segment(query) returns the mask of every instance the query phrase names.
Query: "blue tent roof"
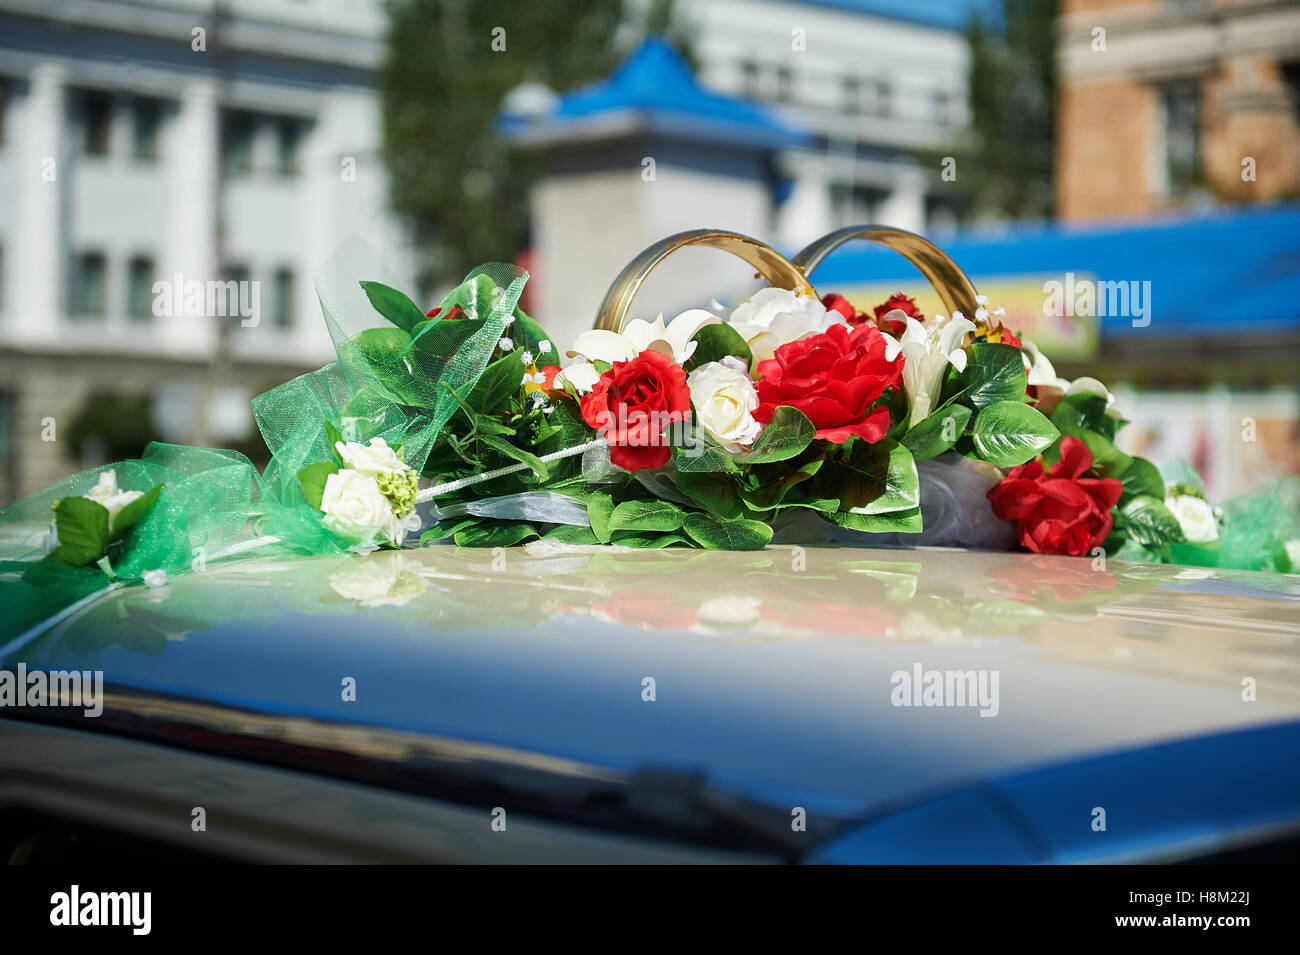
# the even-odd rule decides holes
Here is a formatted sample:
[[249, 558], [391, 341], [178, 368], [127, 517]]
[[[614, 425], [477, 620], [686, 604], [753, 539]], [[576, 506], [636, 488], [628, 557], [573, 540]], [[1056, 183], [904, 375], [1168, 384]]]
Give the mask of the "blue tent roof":
[[[1063, 281], [1066, 272], [1099, 281], [1150, 281], [1152, 320], [1148, 327], [1135, 328], [1127, 317], [1102, 317], [1101, 330], [1106, 337], [1194, 333], [1205, 336], [1239, 336], [1245, 331], [1282, 332], [1300, 328], [1300, 204], [1260, 209], [1236, 209], [1199, 217], [1086, 227], [1053, 225], [1020, 225], [999, 236], [964, 233], [938, 243], [974, 281], [1032, 276]], [[914, 280], [917, 274], [902, 258], [875, 245], [853, 242], [828, 258], [815, 274], [819, 288], [873, 281]]]
[[501, 124], [505, 132], [535, 140], [576, 139], [582, 132], [656, 132], [765, 148], [778, 148], [807, 142], [807, 134], [783, 122], [757, 103], [712, 92], [700, 86], [685, 59], [667, 41], [651, 38], [642, 43], [605, 80], [560, 96], [551, 114], [538, 120], [503, 113]]

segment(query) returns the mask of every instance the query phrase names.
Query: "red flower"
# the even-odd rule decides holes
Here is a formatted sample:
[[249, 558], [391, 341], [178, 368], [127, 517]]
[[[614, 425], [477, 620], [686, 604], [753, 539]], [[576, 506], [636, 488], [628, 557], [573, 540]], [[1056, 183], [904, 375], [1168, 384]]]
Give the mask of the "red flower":
[[864, 313], [857, 311], [848, 299], [841, 295], [834, 293], [828, 293], [822, 300], [822, 304], [829, 310], [838, 311], [848, 323], [855, 326], [861, 324], [867, 317]]
[[[457, 320], [465, 318], [465, 312], [457, 305], [453, 305], [443, 320]], [[426, 313], [426, 317], [431, 318], [437, 317], [441, 310], [441, 307], [435, 307]]]
[[1018, 540], [1026, 548], [1037, 553], [1083, 556], [1104, 542], [1113, 525], [1111, 509], [1118, 502], [1122, 489], [1120, 480], [1080, 477], [1092, 467], [1093, 457], [1083, 440], [1070, 436], [1061, 441], [1061, 459], [1050, 471], [1045, 471], [1039, 459], [1011, 469], [1004, 480], [989, 490], [988, 496], [995, 514], [1001, 519], [1015, 521]]
[[671, 454], [668, 430], [672, 424], [683, 421], [690, 412], [690, 400], [685, 371], [662, 353], [648, 349], [628, 361], [616, 362], [601, 376], [592, 392], [581, 398], [581, 412], [585, 422], [600, 433], [611, 445], [610, 458], [615, 465], [629, 471], [661, 467], [668, 462]]
[[878, 325], [881, 330], [895, 336], [901, 335], [906, 329], [906, 322], [898, 319], [885, 320], [883, 316], [896, 309], [902, 311], [906, 316], [914, 318], [919, 321], [923, 319], [923, 314], [914, 299], [900, 292], [894, 294], [885, 302], [875, 307], [873, 311]]
[[870, 408], [886, 389], [898, 383], [903, 363], [900, 357], [890, 362], [885, 358], [886, 340], [872, 325], [862, 325], [852, 330], [836, 324], [823, 333], [779, 346], [773, 359], [761, 362], [757, 370], [763, 378], [756, 385], [761, 406], [753, 414], [758, 422], [768, 424], [778, 406], [789, 405], [803, 412], [817, 428], [816, 437], [840, 445], [854, 434], [871, 444], [881, 439], [890, 427], [890, 414], [886, 407]]

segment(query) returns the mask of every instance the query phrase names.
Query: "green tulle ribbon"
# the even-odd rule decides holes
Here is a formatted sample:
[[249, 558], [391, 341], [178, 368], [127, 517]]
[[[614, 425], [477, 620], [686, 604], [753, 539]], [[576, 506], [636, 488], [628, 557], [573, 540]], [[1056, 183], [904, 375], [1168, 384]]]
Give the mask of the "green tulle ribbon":
[[[147, 572], [186, 573], [255, 545], [258, 552], [348, 553], [358, 542], [325, 528], [319, 511], [307, 501], [297, 475], [305, 466], [332, 458], [332, 438], [362, 441], [383, 437], [418, 472], [458, 405], [451, 388], [463, 397], [477, 383], [512, 320], [528, 274], [512, 265], [492, 264], [475, 270], [443, 299], [437, 318], [429, 319], [408, 301], [402, 327], [384, 318], [368, 298], [362, 283], [397, 284], [372, 247], [353, 236], [322, 267], [316, 284], [326, 322], [338, 359], [254, 398], [253, 415], [272, 457], [263, 474], [238, 452], [152, 443], [141, 458], [89, 469], [36, 492], [0, 511], [0, 586], [6, 614], [0, 625], [0, 645], [117, 580], [140, 580]], [[44, 558], [54, 503], [67, 496], [84, 496], [107, 470], [115, 470], [119, 489], [145, 491], [161, 484], [158, 500], [98, 564], [75, 568]]]

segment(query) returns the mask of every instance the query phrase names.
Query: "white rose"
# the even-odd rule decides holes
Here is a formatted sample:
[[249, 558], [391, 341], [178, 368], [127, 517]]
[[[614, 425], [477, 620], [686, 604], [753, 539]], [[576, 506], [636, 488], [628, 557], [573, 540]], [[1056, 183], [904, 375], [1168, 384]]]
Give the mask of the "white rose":
[[752, 444], [761, 431], [761, 426], [753, 417], [752, 412], [760, 405], [756, 390], [743, 362], [729, 355], [721, 361], [705, 363], [694, 370], [686, 377], [697, 419], [701, 427], [729, 451], [735, 453]]
[[754, 364], [772, 358], [776, 348], [783, 344], [824, 332], [833, 324], [848, 324], [839, 312], [827, 309], [814, 297], [800, 295], [793, 291], [779, 288], [767, 288], [757, 291], [748, 301], [736, 306], [727, 321], [746, 341], [753, 354]]
[[344, 598], [358, 601], [363, 607], [402, 606], [426, 591], [429, 585], [421, 578], [422, 563], [398, 553], [389, 552], [374, 555], [359, 561], [347, 570], [330, 576], [328, 586]]
[[372, 438], [368, 446], [355, 442], [336, 442], [335, 447], [340, 457], [348, 468], [367, 475], [392, 474], [405, 472], [409, 468], [387, 444], [383, 438]]
[[110, 519], [131, 502], [142, 496], [142, 492], [136, 491], [123, 491], [118, 488], [115, 470], [109, 470], [100, 473], [98, 482], [94, 488], [84, 496], [102, 505], [109, 511]]
[[325, 514], [324, 525], [339, 534], [360, 541], [367, 541], [378, 533], [394, 540], [394, 527], [399, 522], [388, 500], [381, 491], [374, 477], [351, 469], [342, 469], [328, 476], [322, 495], [321, 510]]
[[1191, 543], [1210, 543], [1218, 540], [1218, 527], [1210, 504], [1202, 498], [1192, 495], [1179, 495], [1167, 498], [1166, 503], [1177, 519], [1187, 541]]

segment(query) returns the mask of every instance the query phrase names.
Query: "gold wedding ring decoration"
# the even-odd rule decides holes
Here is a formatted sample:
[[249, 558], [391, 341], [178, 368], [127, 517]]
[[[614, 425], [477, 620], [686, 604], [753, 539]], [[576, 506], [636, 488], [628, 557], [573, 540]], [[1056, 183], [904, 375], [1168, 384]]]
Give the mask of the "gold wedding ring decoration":
[[639, 254], [620, 272], [600, 305], [593, 328], [620, 331], [626, 321], [631, 304], [640, 287], [652, 270], [671, 254], [687, 246], [703, 246], [729, 252], [753, 266], [760, 277], [772, 286], [818, 296], [808, 277], [832, 251], [848, 241], [862, 239], [875, 242], [900, 254], [918, 269], [936, 291], [948, 312], [961, 311], [970, 317], [976, 309], [975, 289], [970, 280], [948, 255], [924, 237], [901, 229], [877, 225], [860, 225], [838, 229], [811, 243], [791, 260], [761, 241], [739, 233], [706, 229], [683, 232], [658, 241]]

